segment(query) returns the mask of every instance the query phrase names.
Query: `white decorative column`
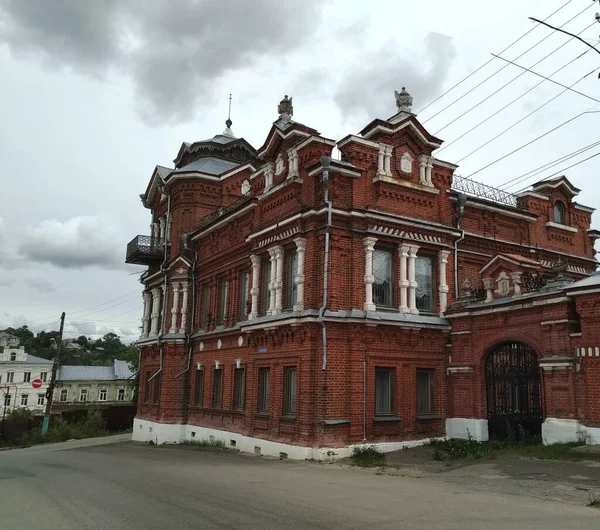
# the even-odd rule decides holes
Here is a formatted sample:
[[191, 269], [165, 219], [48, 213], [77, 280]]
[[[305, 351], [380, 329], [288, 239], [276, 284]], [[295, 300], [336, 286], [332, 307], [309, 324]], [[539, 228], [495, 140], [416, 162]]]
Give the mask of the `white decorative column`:
[[512, 272], [511, 271], [510, 276], [512, 280], [514, 289], [514, 296], [520, 296], [522, 293], [521, 284], [521, 280], [522, 272], [516, 271], [517, 272]]
[[494, 298], [493, 295], [493, 287], [494, 283], [493, 278], [484, 278], [483, 281], [484, 288], [486, 291], [486, 296], [485, 303], [487, 303], [492, 302]]
[[427, 181], [426, 175], [427, 167], [427, 156], [423, 155], [419, 157], [419, 180], [421, 184], [426, 185]]
[[409, 283], [408, 296], [408, 306], [411, 314], [420, 314], [416, 306], [416, 289], [418, 285], [416, 279], [416, 258], [419, 247], [415, 245], [409, 245], [408, 266], [408, 279]]
[[265, 181], [264, 192], [266, 192], [273, 186], [274, 168], [274, 163], [270, 162], [266, 164], [266, 165], [264, 173], [265, 175]]
[[248, 320], [256, 319], [258, 315], [259, 301], [259, 285], [260, 263], [260, 258], [253, 254], [249, 256], [252, 264], [252, 283], [250, 292], [251, 296], [251, 310], [249, 315]]
[[399, 309], [400, 313], [409, 313], [408, 300], [408, 291], [409, 283], [407, 273], [407, 260], [409, 253], [409, 245], [403, 244], [398, 247], [399, 256], [400, 272], [399, 284], [400, 300]]
[[386, 148], [386, 144], [379, 144], [378, 163], [378, 167], [377, 174], [380, 175], [385, 175], [385, 164], [384, 160]]
[[297, 152], [295, 148], [290, 148], [288, 151], [288, 168], [289, 166], [288, 178], [299, 177], [298, 168], [298, 157]]
[[364, 311], [373, 311], [377, 308], [373, 302], [373, 285], [374, 281], [373, 268], [373, 256], [374, 246], [377, 241], [377, 239], [373, 237], [367, 237], [363, 239], [363, 243], [365, 251], [365, 274], [364, 278], [365, 288], [365, 296]]
[[181, 326], [178, 333], [186, 333], [187, 329], [188, 300], [188, 282], [182, 282], [181, 287], [183, 292], [183, 296], [181, 310]]
[[391, 158], [393, 150], [393, 146], [389, 145], [387, 145], [385, 151], [385, 175], [388, 176], [392, 176], [391, 169]]
[[173, 302], [171, 310], [171, 325], [169, 331], [170, 334], [174, 334], [177, 333], [177, 316], [179, 312], [179, 296], [180, 286], [179, 282], [175, 282], [172, 284], [173, 298]]
[[152, 300], [152, 296], [149, 291], [145, 291], [142, 293], [144, 304], [144, 308], [142, 322], [142, 331], [141, 338], [147, 338], [149, 333], [150, 323], [150, 317]]
[[159, 322], [160, 310], [161, 294], [162, 290], [161, 287], [156, 287], [151, 291], [152, 295], [152, 306], [151, 319], [150, 336], [158, 336]]
[[276, 246], [274, 250], [275, 250], [276, 266], [276, 273], [274, 285], [275, 293], [275, 302], [274, 307], [273, 314], [280, 314], [282, 310], [283, 292], [283, 284], [282, 280], [283, 276], [284, 249], [280, 246]]
[[271, 315], [274, 314], [275, 303], [276, 293], [276, 289], [275, 285], [277, 276], [277, 262], [276, 251], [275, 247], [268, 250], [270, 257], [270, 270], [269, 293], [270, 293], [269, 300], [269, 307], [267, 311], [267, 315]]
[[162, 216], [159, 220], [159, 238], [164, 241], [166, 234], [166, 219]]
[[429, 186], [433, 186], [432, 180], [432, 176], [433, 160], [430, 156], [427, 160], [426, 169], [425, 180], [425, 184]]
[[295, 311], [304, 311], [304, 268], [306, 244], [306, 238], [296, 238], [294, 241], [296, 245], [297, 253], [297, 272], [293, 281], [295, 282], [297, 297], [296, 304], [294, 304], [293, 309]]
[[156, 239], [158, 238], [160, 233], [159, 230], [159, 224], [156, 222], [155, 222], [151, 224], [151, 233], [152, 239]]
[[449, 290], [447, 283], [447, 268], [448, 258], [451, 252], [445, 250], [439, 252], [438, 257], [439, 279], [439, 290], [440, 316], [444, 316], [443, 315], [447, 309], [447, 294]]

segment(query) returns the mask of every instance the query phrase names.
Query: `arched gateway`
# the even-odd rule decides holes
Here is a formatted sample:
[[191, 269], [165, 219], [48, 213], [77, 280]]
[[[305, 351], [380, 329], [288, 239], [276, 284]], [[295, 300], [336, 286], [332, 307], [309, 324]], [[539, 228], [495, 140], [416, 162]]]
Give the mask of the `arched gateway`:
[[540, 434], [543, 417], [540, 370], [536, 351], [526, 344], [517, 341], [504, 343], [496, 347], [488, 354], [485, 365], [488, 419], [488, 426], [490, 438], [502, 439], [507, 437], [508, 425], [517, 434], [519, 424], [528, 432], [534, 434]]

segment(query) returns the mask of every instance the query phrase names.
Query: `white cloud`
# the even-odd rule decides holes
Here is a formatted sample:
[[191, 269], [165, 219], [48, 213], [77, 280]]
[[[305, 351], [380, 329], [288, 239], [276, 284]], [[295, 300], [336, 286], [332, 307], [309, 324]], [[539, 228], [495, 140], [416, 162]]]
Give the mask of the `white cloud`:
[[42, 221], [36, 226], [26, 228], [19, 248], [21, 253], [31, 260], [36, 262], [49, 263], [58, 267], [70, 269], [97, 266], [111, 268], [121, 268], [124, 260], [121, 230], [112, 219], [107, 216], [96, 215], [75, 217], [62, 222], [55, 219]]

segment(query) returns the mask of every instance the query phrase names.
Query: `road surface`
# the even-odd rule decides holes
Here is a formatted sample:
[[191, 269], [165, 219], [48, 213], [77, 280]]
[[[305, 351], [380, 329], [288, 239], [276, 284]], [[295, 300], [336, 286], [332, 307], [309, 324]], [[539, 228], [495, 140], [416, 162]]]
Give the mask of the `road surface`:
[[122, 437], [110, 440], [73, 442], [0, 452], [0, 526], [1, 530], [166, 529], [373, 529], [546, 529], [576, 528], [580, 530], [600, 528], [600, 510], [517, 495], [472, 490], [465, 486], [426, 478], [409, 478], [376, 473], [372, 471], [303, 462], [282, 461], [227, 452], [215, 452], [183, 447], [156, 447], [125, 442]]

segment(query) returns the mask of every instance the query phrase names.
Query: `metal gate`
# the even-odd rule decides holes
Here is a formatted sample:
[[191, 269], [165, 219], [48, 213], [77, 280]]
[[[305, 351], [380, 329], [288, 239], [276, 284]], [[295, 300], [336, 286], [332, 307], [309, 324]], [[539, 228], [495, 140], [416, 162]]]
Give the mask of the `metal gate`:
[[507, 342], [494, 349], [487, 357], [485, 366], [486, 374], [487, 401], [488, 413], [488, 426], [490, 438], [503, 439], [507, 437], [510, 427], [517, 437], [521, 427], [531, 434], [541, 434], [541, 426], [543, 419], [540, 370], [536, 353], [530, 346], [519, 342]]

